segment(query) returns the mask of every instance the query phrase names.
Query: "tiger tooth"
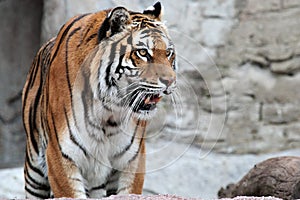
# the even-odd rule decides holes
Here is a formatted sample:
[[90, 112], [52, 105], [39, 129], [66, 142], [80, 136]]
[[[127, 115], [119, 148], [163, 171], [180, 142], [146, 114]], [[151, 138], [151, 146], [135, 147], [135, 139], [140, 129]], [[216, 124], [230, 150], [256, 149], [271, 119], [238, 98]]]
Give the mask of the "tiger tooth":
[[149, 96], [145, 99], [144, 103], [147, 104], [150, 102], [150, 96]]

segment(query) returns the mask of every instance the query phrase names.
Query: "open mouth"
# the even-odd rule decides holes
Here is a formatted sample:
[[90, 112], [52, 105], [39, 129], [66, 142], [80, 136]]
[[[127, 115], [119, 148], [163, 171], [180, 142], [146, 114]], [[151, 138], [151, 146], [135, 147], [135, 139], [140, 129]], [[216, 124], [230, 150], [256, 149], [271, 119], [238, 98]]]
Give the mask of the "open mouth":
[[[144, 99], [136, 100], [137, 97], [138, 99], [138, 95], [133, 95], [133, 96], [131, 103], [132, 108], [133, 106], [133, 111], [136, 112], [140, 112], [151, 111], [155, 109], [158, 102], [161, 100], [162, 96], [160, 94], [156, 93], [147, 93], [149, 94], [144, 94], [146, 95], [142, 98]], [[136, 105], [133, 105], [134, 104]]]
[[150, 111], [155, 109], [156, 107], [156, 105], [161, 99], [163, 97], [158, 94], [147, 94], [146, 96], [139, 105], [137, 110], [144, 111]]

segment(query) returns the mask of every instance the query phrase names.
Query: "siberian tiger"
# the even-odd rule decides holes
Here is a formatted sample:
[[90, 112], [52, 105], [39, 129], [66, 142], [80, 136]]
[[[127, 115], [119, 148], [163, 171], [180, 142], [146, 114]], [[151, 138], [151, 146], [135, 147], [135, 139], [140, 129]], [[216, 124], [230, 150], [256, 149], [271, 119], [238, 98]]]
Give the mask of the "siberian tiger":
[[27, 137], [26, 154], [24, 170], [26, 198], [30, 198], [69, 197], [76, 198], [99, 197], [115, 194], [141, 193], [143, 187], [145, 167], [145, 131], [148, 119], [155, 116], [156, 106], [164, 95], [172, 93], [176, 87], [176, 62], [174, 45], [168, 34], [167, 29], [162, 21], [162, 6], [159, 2], [140, 13], [129, 11], [123, 7], [77, 16], [68, 21], [61, 29], [57, 36], [41, 47], [34, 60], [26, 81], [23, 91], [23, 119]]

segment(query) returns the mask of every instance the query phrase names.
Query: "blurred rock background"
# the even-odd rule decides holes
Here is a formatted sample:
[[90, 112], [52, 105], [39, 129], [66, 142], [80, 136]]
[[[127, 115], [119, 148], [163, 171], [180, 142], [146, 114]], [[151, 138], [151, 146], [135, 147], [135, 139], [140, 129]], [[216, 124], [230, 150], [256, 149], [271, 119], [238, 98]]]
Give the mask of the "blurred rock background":
[[[157, 117], [150, 125], [148, 142], [149, 150], [154, 152], [147, 167], [153, 172], [176, 161], [185, 151], [182, 145], [188, 148], [192, 146], [193, 155], [198, 155], [203, 158], [207, 156], [220, 155], [216, 158], [212, 157], [210, 164], [214, 165], [213, 160], [232, 155], [242, 167], [243, 160], [239, 160], [250, 154], [256, 155], [285, 150], [300, 148], [300, 95], [299, 91], [300, 81], [300, 0], [193, 0], [179, 1], [161, 0], [165, 8], [165, 20], [177, 48], [179, 67], [179, 91], [175, 97], [177, 105], [175, 110], [168, 100], [162, 105]], [[74, 15], [122, 5], [132, 10], [142, 11], [155, 1], [137, 0], [128, 1], [122, 0], [62, 0], [0, 0], [0, 129], [0, 168], [21, 166], [24, 159], [25, 137], [21, 117], [21, 91], [34, 55], [42, 43], [55, 36], [62, 24]], [[176, 150], [166, 154], [163, 145]], [[174, 158], [157, 160], [158, 156], [168, 158], [174, 152]], [[201, 161], [194, 162], [191, 166], [206, 164]], [[151, 159], [160, 162], [156, 166], [152, 165]], [[190, 171], [194, 174], [200, 173], [196, 168]], [[184, 162], [180, 164], [182, 170], [186, 169]], [[159, 155], [155, 154], [156, 149], [161, 149]], [[236, 170], [237, 174], [247, 170]]]

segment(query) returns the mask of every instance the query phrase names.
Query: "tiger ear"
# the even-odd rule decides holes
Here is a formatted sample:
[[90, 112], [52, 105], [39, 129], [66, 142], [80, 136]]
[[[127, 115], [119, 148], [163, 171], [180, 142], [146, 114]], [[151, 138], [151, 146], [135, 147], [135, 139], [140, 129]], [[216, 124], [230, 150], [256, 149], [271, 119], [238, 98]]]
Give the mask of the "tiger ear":
[[122, 32], [130, 22], [130, 15], [127, 9], [123, 7], [116, 7], [109, 13], [104, 21], [101, 26], [98, 32], [98, 42], [105, 38], [110, 37], [117, 33]]
[[159, 2], [156, 3], [152, 6], [148, 7], [147, 9], [143, 11], [143, 14], [149, 15], [155, 19], [159, 20], [160, 21], [161, 21], [164, 13], [164, 9], [163, 5]]

